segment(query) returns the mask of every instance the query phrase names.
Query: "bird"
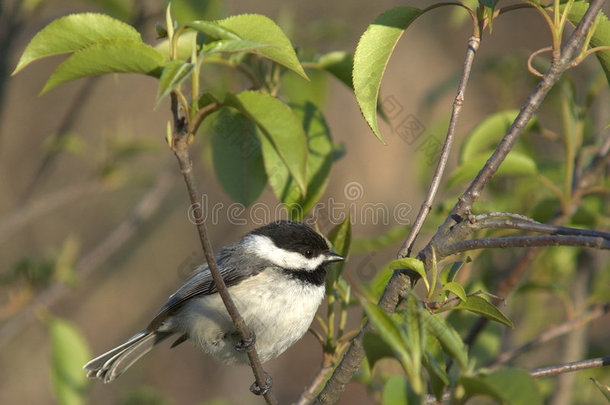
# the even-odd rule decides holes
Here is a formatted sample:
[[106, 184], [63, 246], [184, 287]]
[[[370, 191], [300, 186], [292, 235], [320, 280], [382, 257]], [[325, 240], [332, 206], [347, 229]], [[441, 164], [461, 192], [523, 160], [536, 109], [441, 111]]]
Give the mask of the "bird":
[[[231, 296], [248, 329], [254, 335], [254, 346], [262, 363], [278, 356], [300, 339], [307, 331], [325, 294], [325, 283], [328, 265], [345, 258], [335, 253], [327, 239], [304, 223], [295, 221], [279, 220], [253, 230], [236, 242], [223, 247], [216, 256], [217, 266]], [[235, 350], [244, 344], [229, 315], [218, 292], [208, 266], [203, 264], [194, 273], [165, 303], [146, 327], [122, 344], [91, 360], [83, 367], [89, 378], [99, 379], [106, 383], [112, 382], [155, 346], [173, 335], [179, 335], [171, 348], [189, 339], [214, 358], [229, 365], [250, 364], [245, 350]]]

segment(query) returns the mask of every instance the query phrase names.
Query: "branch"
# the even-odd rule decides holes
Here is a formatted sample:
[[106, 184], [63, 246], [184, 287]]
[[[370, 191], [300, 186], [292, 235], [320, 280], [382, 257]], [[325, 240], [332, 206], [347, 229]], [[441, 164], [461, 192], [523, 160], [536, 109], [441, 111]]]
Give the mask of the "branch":
[[253, 393], [263, 395], [268, 404], [273, 405], [277, 404], [277, 400], [273, 395], [270, 388], [270, 384], [263, 369], [257, 352], [254, 345], [255, 337], [248, 329], [243, 318], [238, 311], [236, 306], [229, 293], [217, 265], [207, 231], [196, 186], [196, 182], [189, 153], [189, 143], [193, 133], [189, 133], [185, 125], [185, 120], [180, 115], [178, 104], [178, 98], [175, 92], [171, 92], [171, 109], [174, 119], [174, 132], [171, 147], [176, 157], [187, 188], [202, 248], [216, 288], [234, 325], [242, 340], [240, 345], [245, 349], [256, 381], [250, 388]]
[[537, 369], [530, 371], [530, 375], [535, 378], [545, 377], [576, 371], [593, 368], [597, 368], [610, 365], [610, 356], [596, 358], [578, 361], [551, 366]]
[[[133, 236], [139, 225], [152, 216], [160, 206], [164, 198], [168, 193], [173, 183], [171, 171], [166, 170], [158, 178], [156, 182], [141, 199], [130, 214], [107, 236], [105, 240], [80, 259], [75, 266], [75, 272], [80, 280], [84, 280], [99, 268], [101, 264], [126, 243], [129, 238]], [[35, 300], [18, 314], [14, 316], [3, 324], [0, 330], [0, 348], [16, 336], [32, 321], [36, 319], [35, 310], [41, 307], [49, 307], [73, 289], [64, 284], [55, 284], [37, 296]]]
[[529, 247], [558, 246], [576, 246], [593, 248], [606, 250], [610, 248], [610, 239], [603, 237], [579, 236], [555, 235], [538, 235], [534, 236], [514, 236], [495, 238], [490, 238], [474, 239], [456, 242], [445, 247], [441, 250], [437, 250], [439, 257], [445, 257], [454, 254], [470, 250], [496, 248]]

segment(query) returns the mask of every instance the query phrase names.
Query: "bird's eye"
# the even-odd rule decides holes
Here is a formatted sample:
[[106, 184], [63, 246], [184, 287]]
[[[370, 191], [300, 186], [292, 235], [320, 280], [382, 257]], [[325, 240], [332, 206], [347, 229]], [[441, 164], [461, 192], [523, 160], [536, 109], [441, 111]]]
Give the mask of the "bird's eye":
[[313, 255], [313, 253], [311, 249], [306, 249], [304, 253], [304, 254], [307, 258], [311, 258]]

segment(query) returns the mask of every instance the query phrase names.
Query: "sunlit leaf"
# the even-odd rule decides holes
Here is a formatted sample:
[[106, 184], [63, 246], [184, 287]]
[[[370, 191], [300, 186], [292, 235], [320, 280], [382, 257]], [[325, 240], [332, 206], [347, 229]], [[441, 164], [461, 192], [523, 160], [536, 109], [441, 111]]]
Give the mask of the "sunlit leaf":
[[466, 300], [461, 302], [456, 306], [451, 309], [464, 309], [505, 325], [512, 328], [514, 327], [511, 321], [495, 306], [480, 296], [475, 295], [473, 296], [469, 296]]
[[385, 143], [378, 128], [377, 119], [377, 109], [379, 92], [381, 81], [391, 55], [399, 39], [405, 30], [421, 13], [420, 9], [402, 6], [393, 8], [383, 13], [369, 26], [360, 39], [354, 55], [353, 80], [354, 91], [363, 116], [374, 133], [381, 142]]
[[184, 25], [188, 28], [192, 28], [204, 34], [213, 38], [224, 40], [241, 40], [242, 38], [238, 35], [232, 31], [228, 29], [223, 27], [216, 22], [212, 21], [193, 21]]
[[123, 39], [114, 39], [96, 43], [80, 50], [73, 54], [61, 64], [57, 68], [48, 80], [41, 92], [43, 94], [62, 83], [83, 77], [100, 75], [110, 73], [139, 73], [159, 77], [165, 62], [164, 57], [152, 47], [141, 42]]
[[77, 51], [97, 42], [116, 39], [125, 39], [141, 43], [141, 35], [131, 26], [106, 15], [93, 13], [80, 13], [66, 16], [53, 21], [35, 35], [24, 51], [13, 73], [17, 73], [32, 62], [45, 57]]
[[463, 287], [459, 284], [456, 282], [448, 282], [443, 285], [443, 290], [449, 291], [450, 292], [457, 296], [461, 301], [466, 301], [467, 297]]
[[224, 53], [251, 52], [251, 53], [256, 52], [261, 49], [271, 47], [271, 45], [266, 44], [262, 43], [244, 40], [222, 40], [220, 41], [216, 41], [205, 45], [202, 50], [202, 55], [205, 55], [215, 53]]
[[233, 32], [238, 35], [241, 39], [261, 43], [269, 44], [273, 46], [272, 48], [262, 48], [255, 52], [290, 69], [307, 79], [307, 76], [302, 67], [298, 59], [291, 43], [277, 24], [267, 17], [257, 14], [243, 14], [235, 16], [215, 22], [220, 26]]

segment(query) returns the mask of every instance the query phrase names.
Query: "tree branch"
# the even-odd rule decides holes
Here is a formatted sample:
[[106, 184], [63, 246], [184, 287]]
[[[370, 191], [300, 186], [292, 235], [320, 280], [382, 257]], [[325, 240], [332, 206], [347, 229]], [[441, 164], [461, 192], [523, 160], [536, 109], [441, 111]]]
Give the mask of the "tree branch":
[[[261, 389], [265, 399], [269, 405], [276, 405], [277, 401], [273, 394], [267, 381], [266, 374], [263, 369], [257, 352], [254, 345], [255, 336], [248, 329], [228, 291], [217, 265], [207, 231], [197, 189], [196, 182], [189, 153], [189, 143], [193, 133], [188, 132], [185, 126], [185, 120], [180, 115], [177, 96], [175, 92], [171, 92], [171, 109], [174, 119], [174, 130], [171, 147], [178, 161], [180, 169], [184, 179], [193, 209], [193, 213], [202, 248], [216, 288], [237, 331], [240, 335], [255, 378], [255, 384]], [[254, 383], [250, 390], [255, 394]]]
[[541, 368], [530, 371], [530, 375], [535, 378], [545, 377], [576, 371], [593, 368], [598, 368], [610, 365], [610, 356], [596, 358], [578, 361]]
[[490, 238], [474, 239], [456, 242], [441, 249], [437, 250], [437, 257], [445, 257], [454, 254], [470, 250], [496, 248], [529, 247], [556, 246], [576, 246], [593, 248], [606, 250], [610, 248], [610, 239], [602, 237], [579, 236], [557, 235], [537, 235], [535, 236], [514, 236], [495, 238]]

